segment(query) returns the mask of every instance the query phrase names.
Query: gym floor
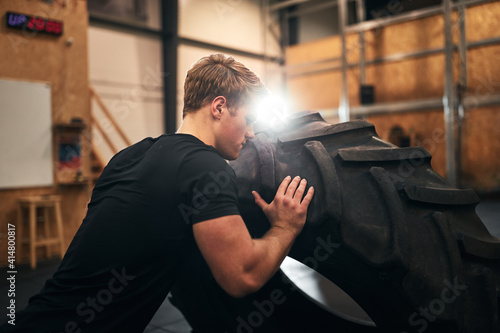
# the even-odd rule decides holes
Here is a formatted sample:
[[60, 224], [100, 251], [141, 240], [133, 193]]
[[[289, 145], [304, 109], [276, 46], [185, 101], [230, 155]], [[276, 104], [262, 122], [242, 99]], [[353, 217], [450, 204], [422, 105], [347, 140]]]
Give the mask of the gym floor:
[[[60, 259], [52, 259], [38, 262], [36, 270], [31, 270], [28, 264], [18, 265], [18, 271], [16, 285], [16, 303], [18, 309], [23, 309], [28, 303], [29, 298], [36, 293], [42, 288], [46, 280], [52, 276], [59, 264]], [[162, 332], [185, 333], [191, 332], [191, 328], [182, 315], [176, 308], [172, 306], [168, 300], [165, 300], [143, 333], [158, 333]], [[492, 235], [500, 238], [500, 199], [490, 200], [483, 199], [476, 209], [476, 211]], [[6, 295], [8, 288], [6, 278], [0, 281], [0, 295]], [[0, 308], [6, 310], [8, 297], [1, 297]], [[0, 314], [0, 323], [4, 323], [8, 319], [4, 314]], [[314, 284], [311, 284], [309, 288], [314, 288]]]

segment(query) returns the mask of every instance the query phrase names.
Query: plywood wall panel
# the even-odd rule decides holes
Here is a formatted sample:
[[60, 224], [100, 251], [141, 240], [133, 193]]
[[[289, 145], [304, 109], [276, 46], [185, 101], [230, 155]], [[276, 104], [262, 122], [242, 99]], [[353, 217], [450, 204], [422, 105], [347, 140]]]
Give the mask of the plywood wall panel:
[[[4, 24], [0, 27], [0, 32], [3, 36], [1, 43], [3, 52], [0, 68], [0, 76], [19, 79], [50, 82], [53, 93], [52, 99], [55, 122], [67, 122], [75, 115], [89, 119], [88, 112], [82, 111], [88, 109], [88, 95], [85, 91], [88, 85], [87, 48], [87, 29], [86, 1], [71, 1], [64, 7], [57, 3], [49, 5], [41, 1], [21, 1], [11, 2], [7, 1], [0, 3], [0, 13], [4, 13], [9, 10], [26, 14], [35, 14], [43, 17], [56, 19], [64, 22], [64, 34], [59, 37], [7, 28]], [[73, 41], [72, 45], [67, 45], [68, 38]]]
[[366, 83], [371, 84], [375, 86], [375, 99], [376, 103], [380, 103], [406, 101], [425, 98], [438, 98], [442, 96], [444, 87], [444, 55], [440, 54], [430, 56], [415, 58], [397, 62], [391, 62], [372, 65], [366, 67]]
[[425, 18], [406, 22], [372, 30], [365, 32], [365, 55], [367, 60], [371, 60], [377, 58], [394, 54], [411, 52], [430, 49], [440, 48], [444, 47], [443, 26], [443, 20], [442, 16], [433, 16]]
[[292, 100], [292, 106], [294, 111], [320, 109], [332, 108], [334, 106], [338, 106], [340, 99], [340, 90], [342, 79], [340, 71], [330, 71], [312, 75], [304, 75], [293, 77], [288, 80], [288, 85], [289, 95]]
[[[351, 65], [356, 65], [359, 63], [362, 43], [361, 42], [360, 35], [357, 33], [348, 33], [346, 36], [346, 55], [347, 63]], [[366, 51], [365, 49], [365, 53], [366, 55]]]
[[[366, 84], [371, 84], [375, 86], [375, 103], [381, 103], [407, 101], [426, 98], [441, 98], [444, 87], [444, 55], [434, 55], [433, 56], [410, 59], [398, 62], [385, 63], [366, 66]], [[332, 70], [314, 74], [293, 76], [288, 79], [288, 89], [298, 109], [316, 109], [337, 108], [340, 100], [342, 76], [340, 70]], [[350, 107], [360, 105], [359, 89], [360, 85], [358, 67], [348, 69], [347, 73], [348, 83], [348, 95]]]
[[333, 58], [341, 56], [341, 41], [339, 36], [333, 36], [319, 40], [291, 46], [286, 49], [286, 65], [292, 65], [309, 62]]
[[[500, 128], [500, 107], [477, 108], [478, 99], [500, 94], [500, 46], [494, 45], [470, 48], [467, 52], [468, 80], [465, 103], [466, 107], [463, 137], [463, 179], [477, 190], [500, 189], [500, 157], [500, 139], [497, 128]], [[397, 61], [366, 65], [366, 84], [375, 85], [375, 103], [399, 102], [425, 99], [440, 99], [444, 93], [445, 57], [442, 53]], [[396, 54], [443, 48], [444, 44], [444, 22], [441, 14], [375, 29], [364, 33], [365, 43], [365, 55], [367, 61]], [[432, 166], [444, 177], [446, 169], [446, 158], [444, 136], [444, 113], [440, 110], [371, 116], [367, 119], [374, 123], [382, 138], [388, 139], [390, 128], [396, 124], [402, 127], [411, 134], [412, 144], [423, 144], [433, 155]], [[295, 96], [297, 105], [304, 109], [338, 109], [341, 90], [341, 71], [337, 69], [309, 75], [289, 77], [289, 91]], [[500, 0], [468, 8], [466, 12], [466, 36], [468, 41], [476, 41], [488, 38], [500, 38]], [[317, 41], [312, 44], [297, 45], [293, 47], [293, 53], [287, 53], [287, 65], [291, 59], [295, 65], [313, 59], [320, 59], [322, 54], [340, 54], [341, 50], [340, 38], [337, 36]], [[350, 67], [347, 72], [349, 105], [354, 106], [359, 105], [359, 67]], [[357, 33], [346, 35], [347, 63], [356, 66], [359, 61], [359, 39]], [[458, 43], [458, 14], [452, 12], [454, 42]], [[459, 58], [455, 53], [453, 62], [454, 80], [458, 82]], [[337, 47], [336, 53], [331, 48]]]
[[445, 142], [444, 119], [442, 110], [433, 110], [431, 111], [406, 113], [402, 114], [398, 114], [376, 115], [367, 117], [366, 120], [374, 124], [378, 134], [383, 140], [388, 140], [391, 129], [395, 126], [400, 126], [410, 138], [411, 146], [421, 146], [427, 150], [432, 156], [431, 164], [435, 171], [445, 178], [446, 174], [446, 157]]
[[468, 69], [467, 95], [471, 98], [475, 97], [476, 98], [487, 97], [496, 94], [500, 94], [500, 62], [497, 60], [500, 59], [500, 45], [493, 45], [476, 48], [469, 50], [467, 55]]
[[497, 106], [493, 107], [484, 107], [472, 109], [467, 112], [463, 124], [462, 173], [464, 184], [485, 192], [500, 190], [500, 107]]
[[[4, 19], [6, 11], [10, 11], [64, 21], [63, 35], [59, 37], [7, 28], [5, 22], [0, 27], [0, 48], [2, 52], [2, 58], [0, 62], [0, 77], [24, 81], [41, 81], [51, 83], [52, 119], [53, 123], [68, 123], [73, 118], [80, 118], [88, 125], [90, 121], [90, 105], [88, 88], [87, 41], [88, 18], [86, 1], [81, 0], [63, 1], [55, 1], [50, 4], [44, 1], [20, 0], [18, 1], [0, 1], [0, 13]], [[82, 219], [82, 210], [89, 198], [90, 190], [87, 185], [61, 186], [55, 183], [53, 187], [0, 190], [0, 266], [6, 264], [7, 257], [5, 232], [7, 223], [15, 223], [17, 216], [17, 198], [30, 195], [59, 194], [63, 196], [62, 209], [66, 246], [68, 246]], [[85, 130], [82, 143], [82, 170], [85, 175], [90, 175], [90, 133]], [[17, 263], [26, 261], [28, 252], [24, 251], [23, 258], [17, 258]], [[58, 158], [54, 145], [54, 159]]]
[[468, 8], [466, 12], [466, 36], [468, 42], [491, 38], [498, 37], [500, 29], [500, 2], [498, 1], [491, 2]]

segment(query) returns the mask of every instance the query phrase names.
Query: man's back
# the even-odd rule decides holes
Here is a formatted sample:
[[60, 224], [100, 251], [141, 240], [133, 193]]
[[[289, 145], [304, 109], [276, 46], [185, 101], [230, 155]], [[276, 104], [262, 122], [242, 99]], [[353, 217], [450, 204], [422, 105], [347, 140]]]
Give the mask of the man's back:
[[[18, 313], [16, 328], [21, 331], [46, 332], [103, 332], [117, 331], [124, 332], [141, 332], [164, 300], [176, 278], [182, 259], [195, 248], [191, 225], [191, 221], [198, 213], [203, 220], [203, 207], [193, 201], [199, 187], [202, 194], [204, 185], [210, 177], [209, 173], [227, 172], [227, 179], [234, 176], [231, 169], [212, 147], [207, 146], [191, 135], [178, 134], [145, 139], [115, 155], [106, 167], [94, 188], [87, 215], [72, 242], [60, 266], [52, 279], [47, 281], [40, 294], [33, 296], [27, 309]], [[229, 213], [237, 213], [235, 193], [233, 201], [229, 198]], [[235, 187], [227, 186], [229, 192], [235, 191]]]

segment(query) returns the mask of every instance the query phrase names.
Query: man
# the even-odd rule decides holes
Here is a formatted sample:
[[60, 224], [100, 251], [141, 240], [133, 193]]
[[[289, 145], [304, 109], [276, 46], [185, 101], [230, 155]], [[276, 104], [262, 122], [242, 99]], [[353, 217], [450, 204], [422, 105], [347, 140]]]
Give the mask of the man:
[[308, 206], [313, 196], [311, 187], [304, 196], [307, 181], [288, 177], [283, 180], [272, 203], [268, 204], [254, 191], [255, 201], [271, 222], [271, 229], [260, 239], [252, 239], [238, 211], [234, 171], [225, 161], [236, 159], [247, 140], [253, 137], [251, 104], [265, 90], [259, 78], [239, 62], [220, 54], [215, 54], [201, 59], [186, 73], [183, 123], [176, 134], [146, 139], [116, 154], [104, 170], [93, 191], [87, 214], [56, 273], [45, 285], [40, 293], [31, 298], [27, 308], [17, 314], [16, 326], [3, 325], [4, 331], [38, 332], [142, 332], [171, 289], [183, 260], [198, 247], [220, 286], [231, 296], [242, 297], [259, 289], [277, 270], [304, 225]]

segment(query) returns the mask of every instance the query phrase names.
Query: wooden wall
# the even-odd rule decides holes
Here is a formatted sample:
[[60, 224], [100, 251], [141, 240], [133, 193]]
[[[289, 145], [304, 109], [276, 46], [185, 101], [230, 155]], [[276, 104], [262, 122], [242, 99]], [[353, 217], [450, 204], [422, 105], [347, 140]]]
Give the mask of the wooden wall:
[[[52, 120], [54, 124], [67, 123], [73, 118], [80, 118], [88, 125], [90, 120], [90, 112], [88, 86], [87, 41], [88, 17], [85, 0], [55, 1], [51, 4], [35, 0], [17, 0], [15, 1], [0, 1], [0, 46], [1, 52], [0, 77], [25, 81], [42, 81], [50, 83], [52, 95]], [[55, 170], [55, 183], [53, 187], [0, 190], [0, 265], [7, 264], [7, 223], [15, 223], [16, 217], [17, 198], [22, 196], [44, 194], [59, 194], [63, 196], [62, 209], [66, 246], [68, 245], [84, 217], [84, 209], [89, 198], [90, 190], [89, 185], [61, 185], [57, 183], [58, 177]], [[59, 37], [6, 28], [6, 11], [16, 12], [64, 21], [63, 35]], [[84, 131], [82, 146], [82, 170], [85, 176], [90, 173], [89, 145], [90, 141], [88, 131]], [[17, 264], [28, 261], [28, 248], [25, 244], [22, 258], [16, 257]], [[56, 145], [54, 143], [54, 166], [57, 158]], [[44, 248], [38, 251], [40, 256], [44, 256]], [[73, 43], [67, 43], [69, 39]]]
[[[466, 102], [467, 108], [463, 125], [462, 171], [461, 180], [464, 186], [470, 186], [480, 192], [500, 191], [500, 106], [478, 107], [477, 100], [482, 97], [500, 94], [500, 64], [497, 59], [500, 52], [499, 44], [469, 49], [467, 53], [468, 84]], [[286, 54], [289, 93], [298, 110], [314, 110], [337, 109], [340, 101], [342, 76], [339, 61], [328, 61], [341, 55], [341, 44], [339, 35], [289, 47]], [[443, 52], [396, 61], [366, 65], [366, 84], [375, 85], [375, 103], [398, 102], [442, 97], [444, 92], [444, 70], [445, 58]], [[444, 47], [444, 22], [441, 14], [429, 17], [375, 29], [365, 33], [365, 53], [367, 61], [390, 55]], [[402, 127], [411, 139], [411, 145], [423, 145], [433, 156], [432, 165], [442, 176], [446, 176], [446, 160], [443, 109], [397, 114], [373, 115], [365, 118], [375, 124], [378, 134], [384, 139], [388, 139], [391, 128], [396, 125]], [[500, 2], [493, 2], [468, 8], [466, 12], [466, 37], [468, 42], [481, 40], [500, 36]], [[347, 75], [348, 87], [349, 106], [359, 106], [359, 68], [355, 66], [348, 69]], [[359, 62], [359, 43], [357, 34], [347, 34], [346, 39], [348, 64], [355, 65]], [[457, 14], [453, 13], [452, 18], [455, 23], [453, 29], [455, 44], [458, 38]], [[455, 55], [454, 68], [456, 81], [458, 77], [458, 55]], [[323, 61], [312, 66], [304, 65], [312, 61]]]

